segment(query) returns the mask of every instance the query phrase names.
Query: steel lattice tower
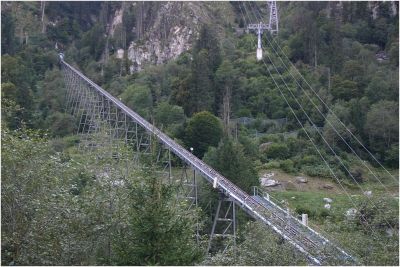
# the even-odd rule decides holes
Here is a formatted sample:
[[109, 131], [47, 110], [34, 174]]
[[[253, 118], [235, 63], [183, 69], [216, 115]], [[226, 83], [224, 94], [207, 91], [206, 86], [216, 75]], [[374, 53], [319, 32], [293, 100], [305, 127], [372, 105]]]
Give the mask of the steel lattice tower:
[[276, 5], [276, 1], [269, 1], [268, 4], [270, 10], [269, 17], [269, 31], [272, 33], [278, 33], [279, 27], [278, 10]]

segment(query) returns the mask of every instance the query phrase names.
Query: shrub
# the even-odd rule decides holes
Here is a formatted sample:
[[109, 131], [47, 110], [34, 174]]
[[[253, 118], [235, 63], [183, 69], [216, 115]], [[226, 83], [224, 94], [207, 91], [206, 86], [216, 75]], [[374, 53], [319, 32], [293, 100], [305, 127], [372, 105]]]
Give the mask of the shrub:
[[363, 174], [363, 170], [362, 168], [357, 166], [358, 167], [353, 167], [349, 170], [355, 181], [356, 180], [358, 182], [363, 182], [364, 180]]
[[287, 160], [281, 161], [280, 164], [280, 168], [284, 171], [290, 173], [295, 171], [294, 166], [294, 162], [292, 160], [288, 159]]
[[280, 168], [280, 162], [278, 161], [272, 160], [274, 161], [271, 161], [265, 164], [265, 167], [268, 169], [275, 169]]
[[301, 171], [305, 173], [307, 175], [315, 177], [323, 177], [330, 178], [334, 176], [332, 174], [328, 167], [324, 165], [309, 166], [305, 165], [307, 166], [302, 166]]
[[254, 163], [254, 168], [258, 171], [262, 169], [263, 169], [264, 166], [263, 165], [260, 160], [255, 160]]
[[286, 144], [279, 143], [275, 143], [270, 145], [269, 145], [265, 153], [265, 156], [266, 154], [267, 158], [278, 159], [285, 159], [289, 158], [290, 154], [290, 152]]
[[313, 155], [305, 155], [300, 161], [301, 164], [306, 165], [316, 165], [314, 164], [319, 163], [319, 158], [317, 156]]
[[292, 154], [296, 154], [301, 152], [306, 148], [309, 146], [308, 142], [304, 141], [305, 140], [294, 138], [296, 137], [289, 136], [286, 140], [285, 142]]
[[260, 138], [260, 143], [273, 142], [278, 143], [283, 141], [283, 136], [280, 134], [268, 134]]
[[392, 144], [390, 147], [390, 149], [386, 150], [384, 157], [384, 162], [390, 167], [394, 168], [398, 168], [399, 166], [399, 144]]

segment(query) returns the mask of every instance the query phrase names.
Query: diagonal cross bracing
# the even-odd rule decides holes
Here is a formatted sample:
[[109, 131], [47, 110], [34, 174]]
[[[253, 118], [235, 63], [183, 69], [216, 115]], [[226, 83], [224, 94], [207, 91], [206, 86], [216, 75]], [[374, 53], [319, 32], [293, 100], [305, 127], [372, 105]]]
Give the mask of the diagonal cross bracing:
[[[111, 110], [115, 111], [114, 118], [117, 128], [116, 132], [110, 134], [118, 138], [125, 138], [129, 130], [126, 123], [127, 119], [135, 124], [136, 130], [135, 138], [138, 138], [137, 131], [137, 125], [143, 128], [149, 134], [150, 138], [153, 136], [159, 140], [167, 149], [193, 168], [197, 172], [201, 174], [207, 181], [234, 202], [239, 207], [251, 216], [271, 228], [280, 235], [301, 252], [305, 254], [311, 263], [319, 265], [324, 264], [328, 264], [333, 262], [344, 265], [357, 264], [354, 258], [315, 231], [304, 225], [286, 211], [277, 206], [275, 203], [258, 195], [251, 196], [232, 183], [232, 182], [220, 174], [155, 127], [99, 86], [94, 83], [80, 72], [60, 58], [67, 89], [67, 106], [73, 110], [73, 114], [76, 116], [79, 110], [87, 110], [85, 112], [104, 120], [106, 115], [111, 113], [104, 110]], [[121, 129], [124, 134], [120, 136], [118, 132], [120, 125], [126, 129]]]

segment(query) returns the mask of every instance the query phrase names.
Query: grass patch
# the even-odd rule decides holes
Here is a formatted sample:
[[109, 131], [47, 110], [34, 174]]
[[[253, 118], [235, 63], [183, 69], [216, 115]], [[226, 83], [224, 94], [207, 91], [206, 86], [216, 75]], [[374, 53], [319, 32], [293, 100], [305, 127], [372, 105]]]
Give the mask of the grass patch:
[[[347, 195], [341, 195], [333, 193], [317, 192], [282, 191], [281, 191], [269, 192], [279, 203], [283, 200], [286, 202], [290, 210], [294, 211], [298, 214], [305, 213], [309, 214], [309, 218], [318, 221], [328, 216], [329, 216], [335, 219], [343, 219], [346, 211], [353, 206]], [[334, 201], [331, 204], [331, 209], [329, 210], [323, 207], [327, 203], [323, 201], [323, 198], [330, 198]]]

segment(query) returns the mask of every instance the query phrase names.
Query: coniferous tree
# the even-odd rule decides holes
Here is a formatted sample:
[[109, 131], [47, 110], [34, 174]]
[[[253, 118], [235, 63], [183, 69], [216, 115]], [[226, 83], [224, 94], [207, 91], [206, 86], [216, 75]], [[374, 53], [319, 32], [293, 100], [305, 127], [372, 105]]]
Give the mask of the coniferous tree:
[[204, 157], [204, 160], [241, 188], [249, 192], [252, 186], [258, 186], [259, 184], [257, 173], [252, 162], [249, 158], [245, 156], [244, 152], [243, 147], [240, 143], [236, 143], [229, 138], [224, 138], [220, 143], [217, 148], [213, 148], [208, 151]]
[[187, 209], [185, 205], [176, 201], [174, 194], [175, 189], [170, 185], [166, 185], [151, 169], [147, 169], [137, 172], [133, 182], [130, 186], [131, 190], [128, 194], [128, 212], [127, 225], [121, 229], [116, 237], [113, 247], [115, 251], [115, 263], [119, 265], [188, 265], [200, 259], [201, 255], [199, 248], [195, 242], [194, 233], [196, 220], [195, 213]]
[[209, 55], [207, 50], [203, 49], [198, 53], [194, 57], [192, 71], [193, 72], [189, 98], [191, 114], [202, 111], [212, 111], [212, 108], [214, 100], [214, 96], [212, 76], [212, 72], [209, 66]]

